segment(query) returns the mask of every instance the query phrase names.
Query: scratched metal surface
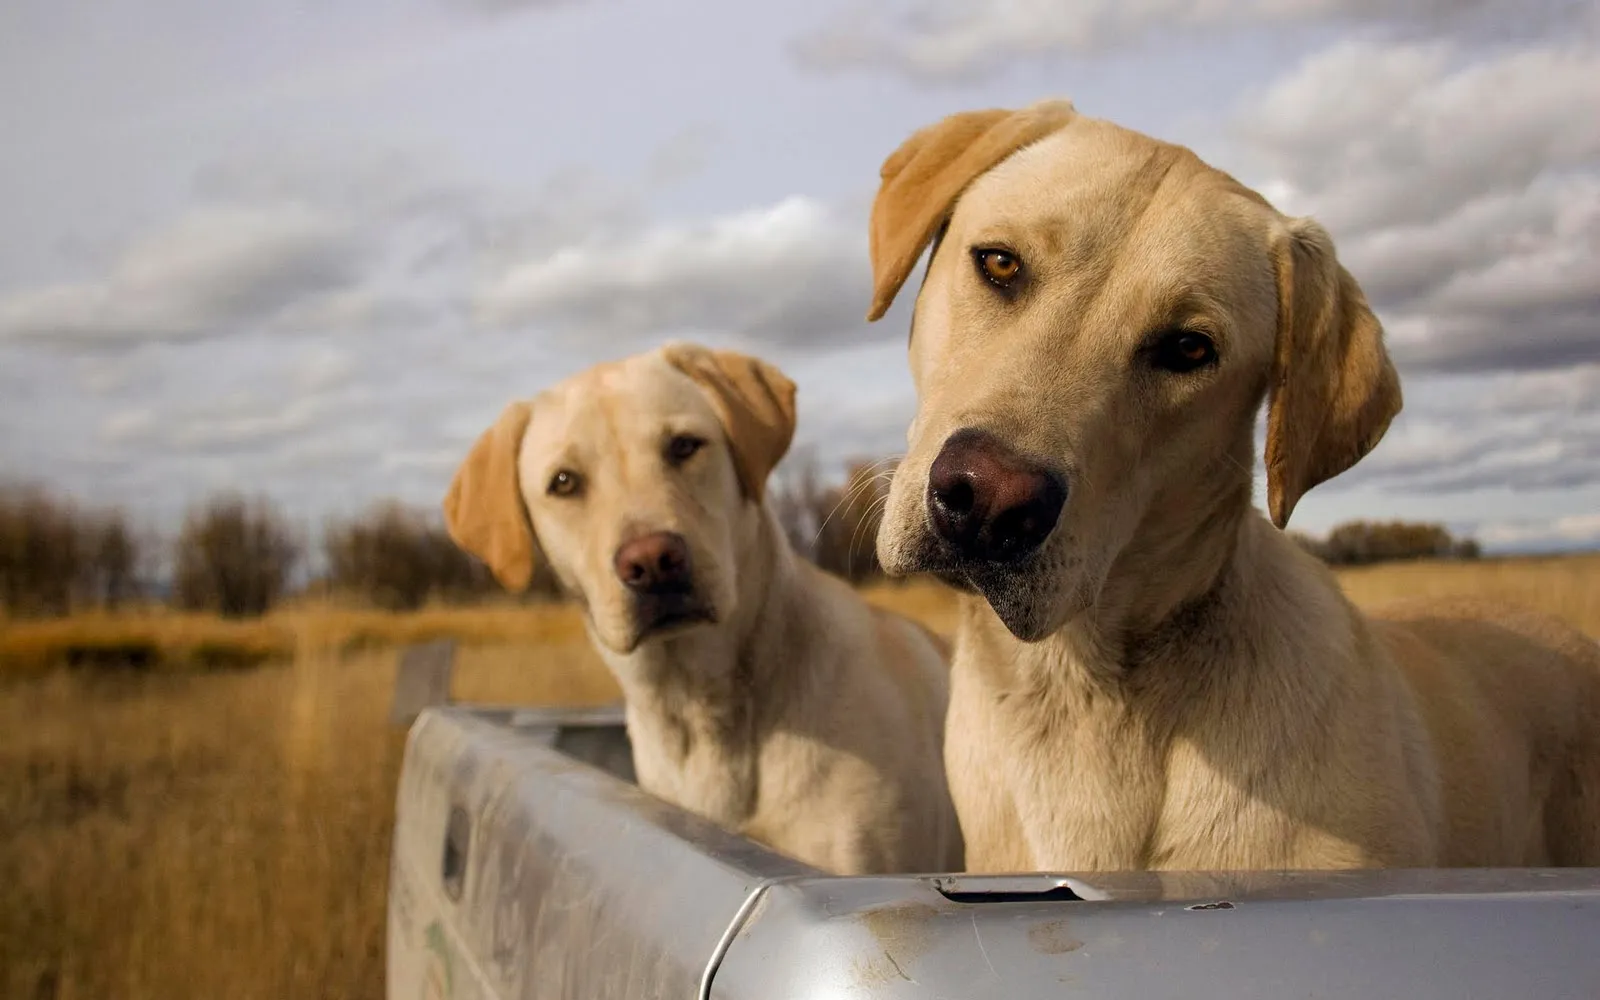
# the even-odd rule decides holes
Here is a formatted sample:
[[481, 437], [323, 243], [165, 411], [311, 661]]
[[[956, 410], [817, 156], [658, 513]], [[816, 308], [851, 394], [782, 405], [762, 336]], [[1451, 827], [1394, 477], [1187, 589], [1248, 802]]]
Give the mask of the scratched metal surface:
[[[465, 1000], [592, 1000], [698, 996], [708, 963], [741, 908], [758, 885], [769, 879], [818, 874], [655, 799], [625, 780], [632, 768], [619, 712], [546, 713], [451, 706], [425, 710], [409, 735], [398, 795], [389, 902], [387, 993], [392, 998], [450, 997]], [[458, 825], [459, 898], [451, 899], [445, 847], [453, 809], [467, 821]], [[608, 774], [555, 749], [558, 745], [608, 758], [622, 775]]]
[[[1600, 997], [1600, 871], [1412, 872], [1271, 876], [1092, 876], [1093, 900], [954, 902], [940, 889], [982, 889], [987, 879], [817, 879], [769, 886], [735, 938], [712, 983], [715, 998], [958, 998], [970, 1000], [1060, 997], [1208, 1000], [1406, 998], [1410, 1000], [1546, 1000]], [[1040, 889], [1057, 879], [1039, 876]]]
[[[786, 1000], [790, 998], [1167, 998], [1527, 998], [1600, 998], [1600, 869], [1342, 873], [1130, 874], [841, 878], [825, 876], [667, 806], [626, 783], [632, 773], [619, 711], [557, 713], [451, 707], [426, 711], [411, 734], [400, 792], [390, 904], [389, 996], [469, 998], [473, 1000], [691, 998]], [[450, 807], [461, 806], [471, 825], [459, 900], [451, 900], [440, 875]], [[603, 762], [608, 774], [574, 757]]]

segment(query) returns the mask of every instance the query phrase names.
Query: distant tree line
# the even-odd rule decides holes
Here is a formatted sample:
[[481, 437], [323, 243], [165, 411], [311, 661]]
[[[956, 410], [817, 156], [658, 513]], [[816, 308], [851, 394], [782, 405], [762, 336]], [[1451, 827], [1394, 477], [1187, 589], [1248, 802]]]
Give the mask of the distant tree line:
[[[121, 508], [83, 506], [34, 486], [0, 486], [0, 611], [13, 616], [51, 616], [92, 608], [114, 609], [134, 600], [163, 599], [178, 608], [241, 617], [263, 614], [296, 589], [307, 563], [308, 547], [303, 535], [270, 499], [218, 493], [195, 506], [170, 541], [136, 530]], [[485, 566], [452, 543], [437, 512], [384, 500], [358, 516], [328, 520], [321, 535], [323, 574], [303, 587], [319, 595], [401, 612], [433, 602], [466, 603], [502, 593]], [[861, 461], [847, 464], [842, 480], [824, 477], [813, 453], [800, 453], [787, 461], [771, 483], [768, 500], [787, 538], [800, 555], [857, 585], [883, 578], [875, 546], [894, 463]], [[1481, 553], [1475, 540], [1456, 537], [1439, 524], [1355, 521], [1338, 526], [1323, 540], [1295, 533], [1298, 542], [1331, 565], [1348, 566], [1414, 559], [1474, 559]], [[559, 587], [544, 566], [525, 597], [536, 600], [559, 597]]]
[[[387, 610], [411, 610], [431, 601], [462, 603], [501, 592], [488, 567], [456, 546], [436, 515], [392, 501], [380, 501], [361, 517], [330, 522], [325, 528], [323, 545], [328, 565], [325, 587], [357, 596]], [[527, 596], [547, 599], [559, 596], [559, 587], [545, 564], [539, 563]]]
[[1358, 520], [1342, 524], [1334, 528], [1324, 540], [1296, 533], [1295, 539], [1309, 551], [1333, 566], [1357, 566], [1388, 562], [1427, 559], [1443, 560], [1447, 559], [1468, 560], [1480, 558], [1480, 545], [1472, 538], [1458, 538], [1440, 524], [1396, 521], [1376, 522]]
[[[52, 616], [88, 609], [113, 610], [132, 601], [163, 600], [176, 608], [242, 618], [262, 614], [299, 589], [391, 610], [413, 610], [431, 601], [466, 602], [502, 592], [484, 565], [454, 545], [436, 514], [384, 500], [361, 516], [327, 521], [321, 543], [325, 573], [298, 588], [310, 552], [302, 533], [270, 499], [222, 492], [193, 507], [172, 539], [136, 532], [125, 512], [117, 508], [87, 508], [35, 486], [0, 486], [0, 611], [17, 617]], [[527, 597], [547, 600], [558, 592], [547, 571], [536, 576]]]

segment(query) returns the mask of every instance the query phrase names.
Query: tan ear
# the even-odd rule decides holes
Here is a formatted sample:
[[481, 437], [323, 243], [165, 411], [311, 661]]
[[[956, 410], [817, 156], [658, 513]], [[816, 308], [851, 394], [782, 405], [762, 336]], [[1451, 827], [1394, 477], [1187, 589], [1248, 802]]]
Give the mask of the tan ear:
[[1385, 346], [1382, 327], [1354, 278], [1339, 264], [1330, 235], [1310, 219], [1292, 219], [1277, 249], [1277, 272], [1280, 306], [1273, 373], [1270, 385], [1266, 454], [1269, 510], [1274, 524], [1284, 529], [1299, 499], [1313, 487], [1347, 470], [1374, 448], [1403, 406], [1399, 377]]
[[970, 183], [1016, 151], [1066, 126], [1077, 114], [1070, 100], [1041, 101], [1020, 110], [994, 109], [955, 113], [912, 134], [884, 162], [880, 170], [881, 184], [870, 214], [869, 247], [874, 279], [873, 300], [866, 318], [874, 322], [886, 312], [923, 251]]
[[521, 492], [518, 473], [518, 455], [532, 410], [526, 402], [514, 402], [505, 407], [494, 424], [479, 437], [456, 472], [443, 503], [447, 531], [459, 547], [485, 562], [503, 587], [514, 592], [526, 591], [534, 575], [537, 545]]
[[795, 384], [776, 367], [757, 358], [731, 351], [712, 350], [682, 341], [665, 344], [661, 351], [668, 362], [697, 382], [709, 398], [727, 434], [744, 495], [760, 502], [767, 478], [791, 445], [796, 422]]

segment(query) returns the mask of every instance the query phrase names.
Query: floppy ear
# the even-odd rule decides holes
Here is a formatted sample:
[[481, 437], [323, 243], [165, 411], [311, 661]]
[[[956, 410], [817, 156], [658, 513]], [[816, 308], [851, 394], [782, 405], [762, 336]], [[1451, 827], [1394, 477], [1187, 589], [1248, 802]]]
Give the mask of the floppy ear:
[[662, 346], [663, 355], [669, 363], [693, 379], [708, 396], [727, 434], [744, 496], [760, 502], [767, 478], [791, 445], [796, 422], [795, 384], [776, 367], [757, 358], [731, 351], [712, 350], [683, 342], [673, 342]]
[[873, 299], [867, 318], [872, 322], [884, 315], [921, 254], [968, 185], [1011, 154], [1068, 124], [1077, 114], [1070, 100], [1041, 101], [1020, 110], [995, 109], [960, 112], [914, 132], [885, 160], [880, 170], [881, 184], [872, 208], [869, 226], [869, 247], [874, 279]]
[[1269, 511], [1276, 526], [1285, 527], [1299, 499], [1313, 487], [1349, 469], [1375, 447], [1403, 405], [1398, 375], [1385, 346], [1382, 327], [1355, 280], [1338, 261], [1332, 241], [1323, 227], [1308, 219], [1292, 219], [1277, 249], [1277, 277], [1280, 302], [1274, 364], [1270, 386], [1266, 454]]
[[518, 452], [532, 412], [528, 403], [518, 401], [506, 406], [494, 424], [480, 436], [456, 472], [443, 503], [447, 531], [458, 546], [486, 563], [498, 581], [509, 591], [522, 592], [530, 585], [535, 569], [537, 544], [521, 493], [518, 474]]

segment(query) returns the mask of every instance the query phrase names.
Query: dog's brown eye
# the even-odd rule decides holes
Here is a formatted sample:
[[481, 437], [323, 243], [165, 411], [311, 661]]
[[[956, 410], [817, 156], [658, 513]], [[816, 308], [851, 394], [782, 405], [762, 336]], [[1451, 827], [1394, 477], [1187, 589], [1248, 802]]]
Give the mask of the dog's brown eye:
[[554, 496], [569, 497], [575, 495], [581, 486], [581, 480], [577, 473], [564, 469], [558, 471], [553, 475], [547, 488], [547, 492]]
[[1191, 372], [1214, 362], [1217, 358], [1216, 348], [1212, 340], [1206, 335], [1191, 331], [1177, 330], [1163, 335], [1154, 344], [1151, 357], [1153, 365], [1158, 368], [1177, 373]]
[[1020, 258], [1008, 251], [1000, 249], [987, 248], [975, 251], [974, 256], [981, 274], [990, 283], [1002, 288], [1009, 286], [1019, 275], [1022, 265]]
[[703, 439], [690, 435], [676, 435], [668, 442], [667, 451], [667, 457], [672, 463], [677, 464], [686, 461], [696, 453], [705, 443]]

